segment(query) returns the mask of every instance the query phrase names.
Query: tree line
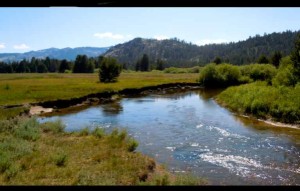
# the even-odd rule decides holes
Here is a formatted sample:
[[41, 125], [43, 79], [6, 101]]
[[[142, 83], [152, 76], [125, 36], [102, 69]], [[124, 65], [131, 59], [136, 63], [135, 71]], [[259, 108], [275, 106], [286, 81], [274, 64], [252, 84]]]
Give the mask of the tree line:
[[101, 62], [104, 58], [103, 56], [96, 57], [89, 57], [85, 55], [77, 55], [75, 61], [69, 61], [65, 59], [61, 60], [57, 59], [54, 59], [47, 57], [44, 59], [40, 59], [33, 57], [29, 60], [23, 59], [21, 62], [15, 61], [11, 63], [0, 62], [0, 73], [48, 73], [46, 72], [53, 73], [57, 72], [62, 73], [68, 72], [79, 73], [93, 73], [95, 68], [99, 68], [99, 66]]

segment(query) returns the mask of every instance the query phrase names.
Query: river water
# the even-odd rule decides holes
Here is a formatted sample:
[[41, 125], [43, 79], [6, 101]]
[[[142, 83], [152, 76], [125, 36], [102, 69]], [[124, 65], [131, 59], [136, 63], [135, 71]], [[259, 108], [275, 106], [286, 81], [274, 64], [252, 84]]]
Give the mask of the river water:
[[129, 134], [139, 141], [138, 151], [156, 159], [160, 163], [164, 164], [171, 171], [175, 173], [183, 173], [188, 172], [198, 176], [207, 178], [210, 184], [219, 185], [300, 185], [300, 130], [296, 129], [270, 126], [262, 122], [244, 117], [240, 117], [220, 106], [212, 98], [221, 91], [205, 89], [198, 90], [162, 95], [156, 94], [144, 96], [123, 98], [115, 102], [91, 107], [77, 112], [63, 115], [39, 118], [40, 121], [47, 121], [61, 118], [66, 125], [66, 131], [76, 131], [88, 126], [92, 128], [100, 126], [109, 130], [116, 128], [126, 128]]

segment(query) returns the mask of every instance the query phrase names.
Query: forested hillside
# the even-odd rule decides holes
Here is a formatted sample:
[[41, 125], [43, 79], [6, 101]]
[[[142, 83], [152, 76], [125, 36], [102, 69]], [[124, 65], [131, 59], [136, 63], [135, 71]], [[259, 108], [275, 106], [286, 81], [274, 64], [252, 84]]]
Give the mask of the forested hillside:
[[176, 67], [189, 67], [197, 65], [204, 65], [213, 61], [216, 57], [220, 57], [223, 61], [238, 65], [241, 65], [256, 62], [259, 57], [264, 54], [265, 56], [269, 57], [276, 51], [280, 51], [284, 57], [291, 52], [296, 36], [300, 31], [286, 31], [286, 32], [267, 34], [263, 36], [258, 35], [250, 37], [246, 40], [233, 43], [221, 44], [214, 44], [199, 46], [180, 40], [176, 38], [165, 40], [160, 40], [136, 38], [128, 42], [114, 46], [104, 53], [105, 56], [111, 56], [117, 58], [121, 63], [126, 63], [129, 68], [133, 69], [137, 61], [146, 53], [149, 57], [150, 63], [154, 63], [158, 59], [165, 61], [167, 67], [173, 66]]

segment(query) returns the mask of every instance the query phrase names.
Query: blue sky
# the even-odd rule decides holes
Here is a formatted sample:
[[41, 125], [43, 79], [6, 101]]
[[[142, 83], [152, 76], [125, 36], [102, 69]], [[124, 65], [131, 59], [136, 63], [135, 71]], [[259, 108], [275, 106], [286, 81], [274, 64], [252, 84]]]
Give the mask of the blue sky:
[[185, 41], [200, 45], [211, 43], [217, 43], [244, 40], [251, 36], [258, 34], [263, 35], [264, 33], [281, 32], [288, 30], [299, 30], [300, 8], [193, 8], [86, 8], [65, 7], [61, 8], [0, 8], [0, 53], [9, 52], [26, 52], [32, 50], [38, 50], [53, 47], [57, 48], [90, 46], [97, 47], [105, 47], [114, 45], [128, 41], [136, 37], [163, 39], [175, 37]]

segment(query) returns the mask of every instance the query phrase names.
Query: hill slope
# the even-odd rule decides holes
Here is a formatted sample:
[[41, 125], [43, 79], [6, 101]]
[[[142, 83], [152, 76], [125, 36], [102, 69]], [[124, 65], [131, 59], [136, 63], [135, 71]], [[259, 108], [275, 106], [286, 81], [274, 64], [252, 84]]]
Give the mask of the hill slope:
[[288, 55], [294, 46], [294, 41], [299, 31], [294, 32], [290, 31], [285, 31], [287, 32], [267, 34], [263, 36], [257, 35], [253, 37], [250, 37], [246, 40], [233, 43], [223, 44], [214, 44], [199, 46], [179, 40], [175, 38], [166, 40], [160, 40], [136, 38], [128, 42], [111, 47], [103, 56], [111, 56], [116, 58], [121, 62], [126, 63], [130, 68], [134, 68], [136, 61], [141, 58], [144, 53], [149, 54], [150, 62], [154, 63], [157, 58], [166, 60], [167, 66], [184, 67], [188, 67], [198, 65], [203, 65], [212, 61], [216, 56], [220, 56], [224, 61], [239, 65], [255, 62], [262, 53], [269, 57], [275, 51], [281, 51], [283, 55]]

